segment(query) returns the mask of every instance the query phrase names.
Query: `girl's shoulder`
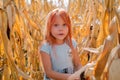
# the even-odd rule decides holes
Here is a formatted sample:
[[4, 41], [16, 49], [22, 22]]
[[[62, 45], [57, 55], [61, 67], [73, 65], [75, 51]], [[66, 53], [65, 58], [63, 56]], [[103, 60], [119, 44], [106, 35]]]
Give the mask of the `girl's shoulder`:
[[40, 44], [43, 45], [48, 45], [50, 44], [46, 41], [44, 41]]
[[47, 41], [43, 41], [40, 46], [41, 47], [46, 47], [46, 48], [51, 46]]
[[39, 47], [39, 50], [42, 51], [43, 51], [49, 54], [50, 50], [50, 46], [51, 47], [49, 43], [47, 41], [43, 41]]

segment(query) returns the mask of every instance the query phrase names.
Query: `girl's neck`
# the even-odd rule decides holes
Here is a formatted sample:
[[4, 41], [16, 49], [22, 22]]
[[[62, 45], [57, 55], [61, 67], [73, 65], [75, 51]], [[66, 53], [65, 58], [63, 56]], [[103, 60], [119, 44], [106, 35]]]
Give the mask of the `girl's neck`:
[[64, 40], [60, 40], [58, 41], [57, 39], [55, 44], [58, 45], [60, 45], [64, 43]]

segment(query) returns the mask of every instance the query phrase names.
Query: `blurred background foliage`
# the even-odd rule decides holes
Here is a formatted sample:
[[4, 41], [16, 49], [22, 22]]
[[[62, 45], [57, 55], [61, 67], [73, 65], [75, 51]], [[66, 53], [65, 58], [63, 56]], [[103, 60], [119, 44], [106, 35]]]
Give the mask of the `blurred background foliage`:
[[[96, 49], [101, 53], [103, 49], [100, 47], [105, 44], [104, 43], [105, 40], [107, 36], [111, 34], [109, 27], [112, 22], [116, 24], [114, 28], [116, 27], [117, 33], [116, 37], [114, 41], [114, 47], [119, 44], [119, 40], [120, 38], [118, 34], [119, 32], [120, 34], [120, 0], [0, 0], [0, 80], [42, 80], [43, 78], [43, 71], [41, 66], [42, 66], [39, 55], [38, 51], [38, 47], [41, 43], [43, 39], [45, 26], [45, 22], [47, 17], [48, 12], [49, 12], [55, 8], [57, 8], [57, 7], [66, 9], [70, 16], [72, 22], [72, 26], [73, 36], [76, 40], [78, 44], [78, 50], [80, 57], [80, 59], [83, 66], [89, 62], [96, 61], [97, 57], [98, 59], [98, 54], [94, 54], [94, 51], [89, 52], [91, 49], [87, 51], [82, 48], [87, 48], [87, 47]], [[102, 73], [98, 74], [96, 78], [99, 79], [98, 77], [103, 73], [101, 72]], [[96, 71], [100, 68], [95, 68], [96, 72], [97, 75], [98, 72]], [[104, 58], [104, 56], [103, 55], [100, 59]], [[112, 21], [114, 17], [115, 21]], [[104, 65], [105, 65], [107, 61], [103, 64]], [[98, 63], [99, 65], [99, 60]]]

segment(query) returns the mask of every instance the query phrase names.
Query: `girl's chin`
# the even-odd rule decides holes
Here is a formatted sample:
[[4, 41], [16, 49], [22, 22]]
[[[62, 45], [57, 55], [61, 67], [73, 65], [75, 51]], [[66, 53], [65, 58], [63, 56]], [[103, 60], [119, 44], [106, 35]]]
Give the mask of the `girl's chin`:
[[57, 38], [57, 40], [64, 40], [66, 38]]
[[57, 37], [56, 40], [64, 40], [66, 38], [64, 37]]
[[56, 41], [64, 41], [65, 38], [57, 38]]
[[64, 41], [64, 39], [55, 39], [58, 41]]

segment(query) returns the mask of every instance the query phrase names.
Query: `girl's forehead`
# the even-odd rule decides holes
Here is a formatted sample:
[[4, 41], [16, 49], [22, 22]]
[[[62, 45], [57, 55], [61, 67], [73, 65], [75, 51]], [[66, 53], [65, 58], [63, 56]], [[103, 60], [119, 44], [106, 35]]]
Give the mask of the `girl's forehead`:
[[54, 18], [54, 22], [64, 22], [63, 18], [59, 15], [56, 15]]
[[54, 19], [58, 19], [62, 17], [61, 16], [57, 14], [54, 16]]

